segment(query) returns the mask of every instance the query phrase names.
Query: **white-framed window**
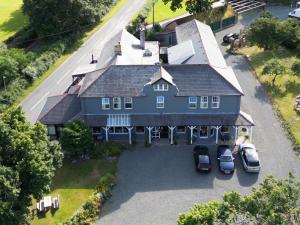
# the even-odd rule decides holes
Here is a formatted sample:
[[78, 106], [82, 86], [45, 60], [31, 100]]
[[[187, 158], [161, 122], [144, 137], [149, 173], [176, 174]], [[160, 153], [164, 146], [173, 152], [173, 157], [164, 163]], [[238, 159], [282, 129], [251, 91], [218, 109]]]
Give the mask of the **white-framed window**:
[[132, 109], [132, 97], [124, 97], [124, 108], [127, 109]]
[[164, 96], [157, 96], [157, 101], [156, 108], [164, 108]]
[[219, 108], [220, 104], [220, 96], [212, 96], [212, 108]]
[[103, 110], [107, 110], [110, 109], [110, 99], [108, 98], [102, 98], [102, 108]]
[[195, 96], [190, 96], [189, 99], [189, 108], [192, 109], [196, 109], [197, 107], [197, 97]]
[[53, 136], [56, 135], [56, 131], [55, 126], [51, 125], [49, 125], [48, 127], [47, 125], [48, 134], [49, 136]]
[[109, 129], [109, 133], [112, 134], [126, 134], [128, 133], [128, 129], [125, 127], [110, 127]]
[[121, 110], [121, 98], [119, 97], [114, 97], [113, 100], [113, 109], [119, 110], [120, 108]]
[[138, 134], [144, 134], [145, 132], [145, 127], [141, 126], [137, 126], [136, 128], [135, 126], [135, 132]]
[[155, 92], [156, 91], [168, 91], [168, 84], [162, 83], [160, 84], [155, 84], [153, 87]]
[[201, 100], [200, 107], [203, 108], [208, 108], [208, 96], [201, 96]]

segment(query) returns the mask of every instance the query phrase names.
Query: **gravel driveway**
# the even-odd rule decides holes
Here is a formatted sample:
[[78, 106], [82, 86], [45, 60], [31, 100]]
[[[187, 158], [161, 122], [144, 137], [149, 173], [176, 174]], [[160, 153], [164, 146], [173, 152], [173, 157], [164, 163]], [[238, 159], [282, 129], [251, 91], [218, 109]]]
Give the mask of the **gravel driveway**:
[[[137, 146], [134, 151], [126, 151], [121, 157], [119, 162], [118, 185], [114, 188], [112, 198], [105, 204], [100, 219], [96, 224], [102, 225], [175, 225], [179, 212], [184, 212], [197, 203], [220, 198], [226, 191], [236, 190], [243, 194], [249, 193], [252, 187], [256, 186], [266, 176], [272, 174], [279, 178], [286, 177], [290, 171], [298, 178], [300, 178], [300, 161], [296, 157], [287, 138], [274, 114], [264, 91], [252, 73], [249, 66], [242, 56], [225, 55], [228, 65], [232, 66], [244, 91], [245, 95], [242, 100], [242, 110], [252, 115], [256, 125], [253, 131], [253, 141], [258, 148], [262, 164], [262, 168], [259, 174], [248, 174], [243, 171], [240, 158], [236, 155], [236, 171], [232, 176], [224, 175], [218, 172], [216, 163], [215, 148], [210, 148], [213, 154], [213, 171], [209, 174], [199, 174], [195, 172], [191, 150], [192, 146], [185, 145], [181, 146], [173, 146], [165, 145], [146, 148]], [[217, 38], [219, 41], [224, 34], [233, 31], [237, 32], [243, 25], [239, 25], [217, 34]], [[288, 9], [277, 10], [282, 17]], [[242, 22], [249, 23], [245, 16]], [[254, 15], [248, 15], [249, 21]]]

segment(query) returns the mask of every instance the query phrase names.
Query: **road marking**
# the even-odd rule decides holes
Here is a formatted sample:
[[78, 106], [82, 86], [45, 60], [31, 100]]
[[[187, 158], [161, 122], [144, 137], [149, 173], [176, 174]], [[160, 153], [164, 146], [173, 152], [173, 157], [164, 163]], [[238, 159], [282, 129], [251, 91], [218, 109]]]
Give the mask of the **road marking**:
[[40, 100], [36, 102], [36, 104], [31, 107], [30, 110], [30, 111], [34, 111], [32, 110], [37, 107], [44, 99], [45, 98], [51, 93], [49, 92], [48, 92], [41, 98], [40, 99]]

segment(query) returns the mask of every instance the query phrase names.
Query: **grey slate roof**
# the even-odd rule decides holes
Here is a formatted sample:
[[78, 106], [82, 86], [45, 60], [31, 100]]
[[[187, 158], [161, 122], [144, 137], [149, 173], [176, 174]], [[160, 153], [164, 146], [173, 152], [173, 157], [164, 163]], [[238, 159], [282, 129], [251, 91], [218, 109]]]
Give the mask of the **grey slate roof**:
[[[130, 115], [131, 121], [131, 126], [189, 126], [187, 125], [196, 126], [202, 125], [205, 126], [235, 126], [233, 125], [242, 126], [254, 126], [254, 122], [244, 116], [242, 112], [239, 114], [148, 114], [140, 115], [142, 114], [135, 115], [137, 114]], [[86, 121], [88, 125], [93, 127], [98, 126], [107, 126], [107, 115], [86, 115], [81, 117]]]
[[110, 67], [105, 71], [96, 71], [89, 74], [85, 77], [84, 83], [79, 93], [80, 97], [112, 97], [116, 96], [131, 97], [141, 96], [144, 86], [159, 77], [166, 77], [166, 75], [161, 75], [166, 70], [171, 77], [168, 77], [169, 81], [173, 77], [172, 84], [176, 85], [179, 91], [177, 96], [190, 96], [213, 95], [243, 95], [242, 91], [235, 77], [221, 75], [217, 70], [206, 64], [207, 65], [167, 65], [163, 66], [155, 65], [136, 65], [118, 66], [114, 65]]
[[59, 96], [60, 100], [53, 105], [53, 102], [51, 98], [48, 98], [43, 110], [41, 114], [40, 113], [39, 121], [44, 124], [51, 125], [59, 124], [63, 124], [69, 121], [78, 114], [81, 110], [80, 100], [77, 96], [76, 94], [67, 94]]

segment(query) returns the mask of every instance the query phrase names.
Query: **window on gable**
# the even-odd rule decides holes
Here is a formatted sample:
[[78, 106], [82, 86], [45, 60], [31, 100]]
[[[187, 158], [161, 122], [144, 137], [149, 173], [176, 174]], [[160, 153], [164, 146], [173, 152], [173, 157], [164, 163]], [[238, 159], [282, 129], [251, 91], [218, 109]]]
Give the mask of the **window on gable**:
[[160, 84], [155, 84], [153, 87], [155, 92], [156, 91], [168, 91], [168, 84], [162, 83]]
[[208, 96], [201, 96], [201, 100], [200, 107], [203, 108], [208, 108]]
[[114, 97], [113, 100], [113, 109], [121, 109], [121, 98], [119, 97]]
[[196, 109], [197, 107], [197, 97], [193, 96], [189, 97], [189, 108], [192, 109]]
[[110, 102], [109, 98], [102, 98], [102, 108], [103, 110], [107, 110], [110, 109]]
[[213, 96], [212, 99], [212, 108], [219, 108], [220, 104], [220, 97], [218, 96]]
[[157, 102], [156, 107], [159, 108], [164, 108], [164, 96], [157, 96]]
[[132, 97], [125, 97], [124, 100], [124, 108], [127, 109], [132, 109]]

